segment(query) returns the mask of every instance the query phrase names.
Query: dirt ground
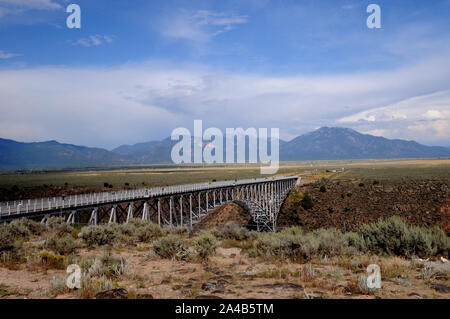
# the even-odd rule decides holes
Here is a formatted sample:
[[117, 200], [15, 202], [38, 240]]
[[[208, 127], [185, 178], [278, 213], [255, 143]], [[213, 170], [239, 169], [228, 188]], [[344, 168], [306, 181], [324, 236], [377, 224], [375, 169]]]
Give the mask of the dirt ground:
[[[427, 261], [419, 260], [407, 260], [396, 257], [358, 256], [313, 260], [309, 265], [280, 262], [276, 263], [262, 262], [254, 258], [250, 258], [237, 247], [219, 248], [216, 255], [208, 263], [187, 262], [161, 259], [148, 256], [149, 245], [141, 245], [134, 248], [111, 249], [112, 256], [122, 256], [134, 269], [133, 275], [119, 281], [115, 284], [126, 289], [128, 298], [166, 298], [170, 299], [187, 298], [301, 298], [410, 298], [414, 299], [437, 298], [450, 298], [449, 278], [445, 276], [423, 279], [422, 265]], [[49, 298], [47, 290], [53, 277], [65, 278], [65, 270], [47, 270], [37, 267], [28, 270], [26, 264], [14, 269], [0, 267], [0, 298]], [[373, 262], [381, 267], [382, 288], [374, 292], [365, 294], [358, 291], [357, 287], [359, 278], [366, 271], [366, 267]], [[95, 250], [80, 250], [79, 254], [83, 256], [104, 254], [104, 249], [100, 248]], [[72, 291], [55, 298], [77, 298], [76, 292]], [[446, 264], [438, 260], [439, 264]]]

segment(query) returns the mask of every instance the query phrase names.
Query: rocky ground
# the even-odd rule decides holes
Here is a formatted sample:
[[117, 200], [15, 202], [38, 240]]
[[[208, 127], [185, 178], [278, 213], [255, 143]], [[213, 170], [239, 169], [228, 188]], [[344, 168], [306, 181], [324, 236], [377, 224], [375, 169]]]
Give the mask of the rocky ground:
[[[448, 234], [450, 230], [450, 180], [384, 180], [380, 181], [374, 180], [323, 180], [304, 185], [297, 191], [291, 193], [281, 211], [278, 222], [279, 227], [295, 225], [300, 225], [309, 230], [334, 227], [346, 231], [355, 231], [363, 224], [376, 221], [380, 218], [385, 218], [395, 215], [403, 217], [410, 224], [421, 226], [442, 226]], [[307, 193], [312, 197], [314, 207], [306, 209], [302, 206], [302, 196]]]
[[[196, 298], [200, 299], [217, 298], [368, 298], [409, 298], [413, 299], [450, 298], [449, 277], [450, 263], [439, 260], [430, 264], [445, 269], [446, 275], [428, 275], [424, 270], [429, 261], [421, 260], [407, 260], [396, 257], [359, 256], [324, 259], [316, 259], [307, 264], [261, 262], [257, 259], [248, 257], [239, 247], [219, 248], [216, 255], [207, 262], [202, 263], [160, 259], [148, 254], [149, 246], [141, 245], [133, 248], [110, 249], [110, 253], [116, 257], [122, 257], [130, 267], [128, 272], [115, 280], [113, 289], [96, 294], [98, 298]], [[63, 289], [58, 293], [54, 283], [59, 279], [64, 280], [66, 275], [65, 270], [57, 270], [29, 264], [15, 267], [0, 266], [0, 298], [81, 298], [76, 290]], [[365, 273], [367, 266], [373, 263], [380, 265], [382, 276], [382, 288], [374, 292], [362, 293], [358, 287], [358, 281], [361, 274]], [[77, 253], [82, 256], [100, 256], [105, 253], [104, 247], [93, 250], [81, 250]]]

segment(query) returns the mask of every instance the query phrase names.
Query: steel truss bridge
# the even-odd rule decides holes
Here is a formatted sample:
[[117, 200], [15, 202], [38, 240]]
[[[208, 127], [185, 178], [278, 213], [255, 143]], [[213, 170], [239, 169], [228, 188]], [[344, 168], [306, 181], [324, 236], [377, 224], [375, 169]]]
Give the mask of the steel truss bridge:
[[212, 210], [221, 205], [228, 202], [235, 202], [248, 209], [259, 231], [275, 231], [278, 212], [286, 196], [295, 185], [300, 183], [301, 177], [296, 175], [278, 177], [204, 183], [117, 191], [15, 201], [0, 203], [0, 222], [21, 218], [39, 219], [44, 223], [49, 216], [64, 216], [69, 223], [96, 225], [103, 223], [126, 223], [133, 217], [152, 221], [161, 226], [187, 226], [191, 228]]

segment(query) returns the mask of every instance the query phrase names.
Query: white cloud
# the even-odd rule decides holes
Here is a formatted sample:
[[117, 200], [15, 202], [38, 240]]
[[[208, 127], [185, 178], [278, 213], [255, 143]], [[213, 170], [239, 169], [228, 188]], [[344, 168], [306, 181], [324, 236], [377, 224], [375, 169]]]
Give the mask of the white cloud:
[[[183, 126], [192, 129], [193, 119], [202, 119], [205, 127], [269, 127], [278, 127], [284, 139], [309, 131], [316, 127], [338, 123], [365, 132], [377, 132], [386, 136], [411, 139], [437, 144], [449, 144], [450, 94], [450, 66], [447, 58], [427, 60], [409, 67], [390, 71], [321, 76], [268, 76], [257, 74], [231, 73], [220, 73], [206, 66], [173, 65], [158, 61], [107, 68], [43, 67], [18, 70], [0, 70], [0, 136], [27, 141], [54, 139], [66, 142], [96, 146], [113, 147], [123, 143], [140, 142], [167, 137], [175, 127]], [[426, 118], [426, 114], [434, 116], [432, 120]]]
[[205, 10], [200, 10], [194, 13], [184, 10], [182, 10], [164, 19], [161, 25], [161, 33], [168, 38], [188, 40], [198, 42], [205, 42], [222, 33], [232, 30], [235, 25], [247, 23], [248, 20], [248, 16], [229, 14]]
[[443, 90], [430, 94], [426, 94], [403, 100], [389, 105], [368, 110], [338, 119], [337, 123], [351, 126], [358, 129], [359, 128], [369, 134], [394, 138], [395, 137], [402, 138], [415, 139], [429, 144], [436, 143], [441, 143], [448, 144], [450, 135], [450, 90]]
[[26, 9], [50, 10], [63, 8], [62, 7], [62, 6], [54, 1], [52, 0], [0, 0], [0, 5], [6, 5], [9, 7], [14, 7]]
[[69, 41], [72, 45], [79, 46], [89, 47], [94, 46], [99, 46], [105, 44], [109, 44], [113, 42], [113, 38], [112, 36], [98, 35], [92, 35], [86, 38], [82, 38], [75, 41]]
[[8, 15], [19, 15], [29, 10], [57, 10], [62, 9], [61, 5], [53, 0], [0, 0], [0, 19]]
[[435, 110], [429, 110], [422, 116], [427, 120], [436, 120], [441, 119], [443, 118], [443, 114], [439, 111]]
[[21, 55], [18, 54], [10, 53], [8, 53], [2, 50], [0, 50], [0, 59], [8, 59], [13, 58]]

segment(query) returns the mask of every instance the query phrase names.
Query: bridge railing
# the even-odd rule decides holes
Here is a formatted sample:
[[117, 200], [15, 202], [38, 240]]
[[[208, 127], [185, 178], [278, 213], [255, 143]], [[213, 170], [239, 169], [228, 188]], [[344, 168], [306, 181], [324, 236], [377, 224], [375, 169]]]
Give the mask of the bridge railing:
[[2, 202], [0, 204], [0, 216], [32, 213], [72, 208], [116, 202], [127, 201], [164, 196], [168, 196], [176, 194], [203, 191], [227, 187], [232, 187], [240, 185], [255, 184], [273, 181], [278, 181], [294, 179], [300, 177], [296, 175], [294, 176], [286, 176], [266, 178], [259, 178], [228, 181], [208, 182], [192, 184], [178, 185], [137, 189], [73, 195], [22, 200]]

